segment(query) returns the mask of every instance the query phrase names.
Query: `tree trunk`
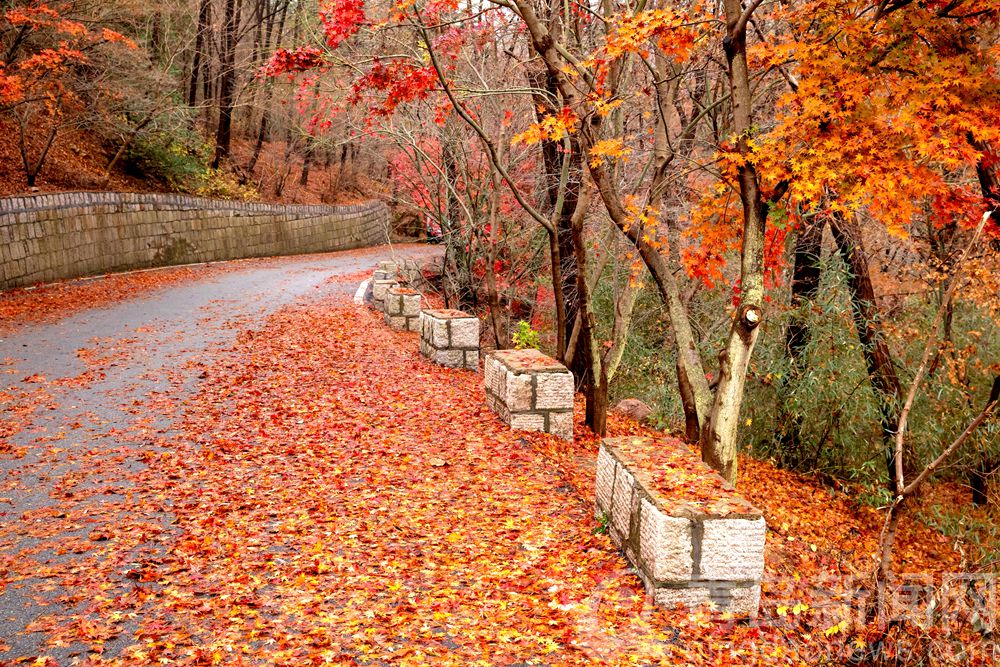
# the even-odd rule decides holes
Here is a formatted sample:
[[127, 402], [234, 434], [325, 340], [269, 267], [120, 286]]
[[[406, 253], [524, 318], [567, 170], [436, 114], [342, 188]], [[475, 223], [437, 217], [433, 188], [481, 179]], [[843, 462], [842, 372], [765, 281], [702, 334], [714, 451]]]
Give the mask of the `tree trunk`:
[[[46, 159], [58, 133], [59, 127], [56, 115], [50, 119], [51, 125], [44, 144], [35, 162], [30, 159], [27, 132], [28, 118], [23, 111], [17, 115], [19, 126], [19, 137], [18, 146], [26, 179], [26, 183], [29, 188], [35, 187], [38, 175]], [[56, 110], [57, 114], [61, 111], [62, 103], [62, 98], [58, 97], [56, 103]]]
[[[574, 244], [572, 219], [579, 200], [583, 168], [579, 143], [574, 138], [565, 144], [561, 141], [543, 140], [541, 144], [543, 175], [543, 184], [549, 210], [554, 212], [562, 195], [561, 209], [554, 222], [557, 230], [562, 281], [560, 286], [553, 286], [554, 290], [561, 290], [564, 307], [564, 321], [568, 323], [576, 320], [579, 309], [578, 275], [580, 275]], [[533, 88], [546, 91], [549, 95], [535, 94], [531, 97], [535, 104], [537, 122], [558, 112], [551, 101], [559, 98], [559, 91], [555, 81], [544, 68], [528, 71], [528, 78]], [[585, 382], [589, 368], [582, 354], [574, 354], [571, 368], [578, 383]], [[568, 175], [565, 188], [561, 188], [561, 176], [564, 160], [568, 160]], [[563, 330], [562, 348], [569, 344], [570, 327], [566, 326]], [[570, 153], [565, 154], [567, 143]]]
[[152, 13], [149, 42], [149, 51], [151, 60], [155, 63], [159, 63], [163, 44], [163, 28], [162, 24], [163, 20], [161, 11], [157, 10]]
[[[584, 237], [584, 225], [590, 198], [585, 193], [575, 200], [570, 219], [570, 244], [576, 260], [570, 264], [563, 262], [564, 267], [571, 266], [575, 273], [576, 316], [580, 324], [579, 334], [576, 338], [576, 349], [566, 351], [572, 357], [570, 366], [577, 368], [578, 383], [582, 382], [586, 400], [585, 421], [594, 433], [602, 437], [606, 435], [609, 375], [607, 366], [595, 346], [594, 316], [591, 309], [592, 300], [587, 278], [587, 250]], [[571, 333], [567, 341], [572, 338]]]
[[[585, 276], [574, 250], [574, 234], [572, 218], [579, 199], [580, 181], [582, 167], [578, 143], [572, 140], [568, 143], [571, 147], [571, 153], [567, 156], [569, 161], [569, 177], [565, 191], [561, 210], [556, 219], [561, 262], [561, 282], [559, 288], [562, 297], [563, 309], [562, 348], [566, 349], [571, 331], [568, 323], [573, 321], [580, 310], [583, 297], [578, 290], [578, 278], [584, 280]], [[580, 364], [573, 364], [570, 369], [579, 382], [589, 382], [584, 356], [579, 354]]]
[[602, 365], [598, 381], [591, 383], [588, 387], [586, 416], [587, 424], [595, 434], [604, 437], [607, 432], [607, 415], [609, 408], [609, 386], [610, 382], [606, 367]]
[[303, 160], [303, 165], [299, 181], [299, 185], [303, 187], [307, 187], [309, 178], [311, 166], [313, 159], [314, 148], [312, 142], [307, 139], [307, 143]]
[[197, 29], [188, 92], [188, 106], [192, 107], [196, 106], [199, 77], [202, 73], [205, 47], [207, 42], [207, 34], [209, 29], [211, 6], [211, 0], [200, 0]]
[[[748, 161], [738, 167], [737, 173], [743, 212], [743, 231], [740, 282], [740, 304], [732, 323], [728, 340], [719, 357], [719, 376], [711, 414], [701, 434], [702, 459], [716, 470], [731, 484], [735, 484], [738, 473], [737, 449], [740, 413], [750, 359], [758, 338], [764, 311], [764, 237], [768, 206], [766, 199], [761, 192], [755, 165]], [[727, 33], [723, 43], [730, 87], [733, 119], [733, 134], [738, 137], [738, 151], [745, 156], [749, 151], [748, 140], [752, 127], [750, 78], [746, 53], [746, 20], [740, 0], [725, 0], [724, 4], [727, 23]]]
[[[252, 177], [261, 154], [264, 143], [268, 134], [269, 114], [268, 109], [265, 107], [262, 112], [256, 140], [253, 152], [250, 160], [247, 165], [246, 171], [250, 178]], [[269, 103], [270, 99], [270, 95], [268, 92], [265, 96], [265, 104]]]
[[156, 112], [155, 110], [147, 115], [141, 122], [136, 125], [128, 135], [124, 139], [114, 155], [106, 166], [101, 181], [102, 187], [106, 187], [110, 179], [111, 173], [121, 158], [131, 145], [141, 131], [154, 120]]
[[[890, 488], [896, 489], [895, 442], [902, 400], [902, 390], [891, 354], [884, 334], [872, 284], [868, 262], [859, 226], [853, 220], [841, 215], [835, 215], [831, 222], [831, 229], [838, 248], [848, 268], [848, 285], [850, 293], [853, 318], [866, 363], [870, 380], [878, 402], [885, 460]], [[907, 467], [904, 476], [910, 478], [915, 464], [907, 451], [904, 461]]]
[[220, 56], [220, 73], [218, 110], [219, 114], [215, 153], [212, 167], [218, 169], [224, 160], [229, 157], [231, 149], [233, 111], [235, 100], [236, 74], [235, 65], [235, 55], [242, 0], [225, 0], [222, 48]]
[[989, 482], [991, 477], [997, 472], [998, 466], [995, 460], [991, 458], [987, 455], [983, 454], [977, 464], [969, 473], [969, 482], [972, 493], [972, 501], [975, 506], [984, 506], [988, 504], [989, 500]]
[[[265, 32], [265, 14], [271, 15], [267, 22], [268, 32], [273, 21], [273, 14], [270, 14], [270, 0], [253, 0], [251, 13], [252, 17], [253, 33], [249, 71], [258, 73], [263, 63], [264, 53], [267, 46]], [[252, 91], [252, 110], [246, 114], [246, 126], [243, 133], [248, 139], [252, 136], [255, 125], [253, 112], [260, 109], [263, 114], [263, 106], [260, 99], [264, 94], [260, 86], [255, 86]], [[246, 181], [246, 175], [242, 175], [241, 181]]]
[[610, 217], [619, 230], [635, 245], [644, 264], [650, 273], [666, 306], [676, 344], [679, 372], [690, 391], [681, 394], [685, 412], [697, 415], [699, 440], [701, 430], [708, 421], [713, 399], [699, 349], [697, 339], [675, 275], [660, 251], [649, 243], [644, 236], [646, 230], [640, 225], [632, 224], [618, 197], [613, 184], [602, 165], [590, 166], [590, 171]]
[[495, 267], [498, 249], [498, 241], [500, 234], [500, 212], [502, 185], [500, 177], [494, 170], [491, 174], [491, 179], [493, 187], [490, 196], [488, 245], [485, 252], [486, 258], [485, 276], [487, 288], [487, 295], [491, 326], [496, 350], [500, 350], [509, 347], [508, 333], [503, 321], [502, 310], [497, 287]]
[[[1000, 225], [1000, 187], [995, 170], [989, 166], [986, 161], [981, 159], [976, 166], [977, 175], [981, 188], [982, 195], [987, 208], [995, 225]], [[988, 487], [989, 477], [996, 473], [1000, 468], [1000, 464], [988, 450], [981, 454], [981, 458], [970, 475], [970, 483], [973, 493], [973, 502], [977, 505], [984, 505], [988, 503]], [[995, 402], [1000, 399], [1000, 376], [996, 376], [990, 395], [989, 402]], [[986, 155], [992, 155], [990, 148], [986, 144], [977, 141], [969, 134], [969, 140], [971, 145]], [[996, 164], [994, 155], [991, 164]]]
[[[974, 504], [980, 506], [988, 504], [989, 480], [997, 471], [1000, 466], [990, 451], [985, 451], [980, 454], [980, 459], [969, 475], [969, 482], [972, 489], [972, 499]], [[987, 403], [996, 403], [1000, 398], [1000, 376], [996, 376]]]
[[[270, 106], [272, 99], [272, 86], [271, 81], [265, 83], [261, 114], [254, 150], [246, 169], [248, 176], [252, 178], [264, 144], [268, 137], [270, 120]], [[282, 3], [280, 12], [278, 16], [277, 27], [274, 26], [273, 14], [268, 16], [264, 41], [264, 49], [272, 49], [272, 36], [275, 44], [280, 43], [283, 34], [289, 2], [287, 0]]]
[[552, 282], [554, 287], [553, 291], [555, 307], [557, 350], [557, 358], [561, 360], [565, 358], [566, 351], [567, 331], [566, 311], [564, 295], [561, 289], [556, 289], [555, 286], [562, 284], [562, 265], [560, 247], [557, 233], [548, 232], [550, 251], [550, 269]]
[[678, 381], [678, 387], [680, 395], [685, 422], [685, 438], [688, 442], [695, 443], [700, 441], [701, 424], [696, 406], [697, 402], [687, 374], [681, 366], [680, 358], [678, 357], [676, 365], [676, 370]]
[[987, 208], [990, 212], [993, 223], [1000, 226], [1000, 184], [995, 169], [991, 166], [996, 164], [997, 157], [985, 143], [976, 140], [969, 134], [969, 140], [971, 145], [986, 156], [990, 156], [990, 161], [980, 159], [976, 165], [977, 176], [980, 183], [981, 192]]
[[[446, 247], [451, 251], [446, 253], [446, 258], [451, 258], [451, 268], [447, 273], [454, 277], [454, 281], [446, 281], [444, 290], [446, 295], [451, 288], [451, 297], [459, 309], [469, 309], [472, 304], [466, 299], [471, 292], [466, 273], [463, 268], [467, 263], [468, 252], [460, 232], [462, 225], [462, 211], [457, 198], [457, 192], [446, 185], [444, 192], [442, 231]], [[441, 158], [446, 184], [458, 183], [459, 168], [448, 124], [440, 130]], [[346, 144], [342, 156], [345, 159], [354, 153]]]
[[[668, 210], [674, 202], [669, 195], [674, 160], [679, 155], [689, 160], [693, 151], [697, 124], [688, 116], [685, 104], [678, 99], [681, 80], [674, 64], [666, 57], [658, 55], [655, 62], [658, 81], [655, 85], [658, 113], [653, 115], [654, 172], [651, 194], [652, 201], [659, 199], [663, 210]], [[679, 393], [685, 421], [685, 438], [692, 443], [700, 441], [702, 426], [707, 422], [712, 398], [685, 307], [680, 294], [684, 272], [678, 272], [678, 277], [669, 286], [669, 293], [663, 293], [664, 302], [668, 305], [678, 358], [676, 369]], [[676, 220], [666, 216], [660, 216], [666, 230], [668, 253], [674, 266], [681, 266], [680, 250], [681, 246], [680, 230]], [[689, 91], [690, 99], [702, 102], [707, 94], [707, 75], [702, 71], [694, 73], [695, 81], [694, 89]], [[673, 125], [682, 128], [679, 138], [671, 141], [670, 132]]]
[[291, 157], [294, 147], [294, 143], [292, 138], [290, 125], [286, 137], [286, 141], [284, 153], [284, 159], [275, 184], [275, 196], [281, 198], [286, 180], [290, 172], [290, 168]]

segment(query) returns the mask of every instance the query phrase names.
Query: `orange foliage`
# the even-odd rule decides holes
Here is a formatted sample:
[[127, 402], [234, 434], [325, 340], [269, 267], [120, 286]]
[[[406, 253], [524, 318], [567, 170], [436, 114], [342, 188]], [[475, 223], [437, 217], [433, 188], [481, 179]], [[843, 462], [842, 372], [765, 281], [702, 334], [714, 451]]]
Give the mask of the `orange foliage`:
[[50, 45], [37, 47], [34, 51], [23, 48], [8, 53], [9, 60], [0, 69], [0, 104], [8, 108], [20, 103], [30, 103], [38, 98], [45, 99], [49, 115], [57, 114], [56, 99], [68, 93], [62, 78], [73, 66], [87, 63], [86, 50], [105, 43], [117, 43], [129, 48], [136, 48], [136, 44], [125, 36], [107, 28], [91, 29], [82, 23], [64, 18], [59, 11], [43, 3], [5, 10], [1, 23], [17, 29], [20, 34], [19, 42], [25, 41], [28, 36], [44, 36]]
[[778, 44], [760, 44], [752, 50], [758, 66], [787, 66], [798, 87], [781, 98], [777, 128], [766, 136], [756, 156], [773, 182], [790, 180], [793, 202], [805, 208], [828, 207], [848, 211], [863, 207], [892, 232], [903, 235], [913, 219], [923, 217], [926, 203], [934, 204], [934, 221], [940, 224], [958, 223], [973, 227], [982, 213], [971, 170], [982, 156], [970, 142], [970, 138], [987, 144], [1000, 140], [1000, 81], [997, 77], [996, 46], [989, 43], [986, 17], [1000, 11], [997, 1], [977, 3], [976, 12], [959, 12], [960, 18], [942, 12], [942, 3], [913, 3], [873, 24], [868, 3], [839, 0], [815, 0], [776, 10], [775, 19], [788, 22], [792, 29], [777, 36]]
[[558, 141], [575, 132], [578, 119], [575, 113], [567, 107], [563, 107], [558, 114], [545, 116], [542, 120], [532, 124], [527, 130], [514, 136], [511, 144], [520, 144], [531, 145], [546, 141]]

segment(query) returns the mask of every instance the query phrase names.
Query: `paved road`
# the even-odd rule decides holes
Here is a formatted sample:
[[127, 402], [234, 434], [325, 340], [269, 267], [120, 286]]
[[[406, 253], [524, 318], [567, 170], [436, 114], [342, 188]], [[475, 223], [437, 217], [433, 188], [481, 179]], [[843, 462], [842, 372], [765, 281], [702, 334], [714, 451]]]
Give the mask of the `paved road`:
[[[43, 653], [66, 665], [79, 656], [81, 647], [68, 639], [64, 647], [41, 647], [40, 642], [53, 633], [58, 615], [82, 609], [95, 591], [79, 589], [75, 584], [93, 545], [100, 543], [128, 494], [128, 485], [115, 472], [115, 466], [135, 466], [134, 457], [119, 453], [123, 446], [154, 446], [142, 434], [163, 435], [214, 353], [229, 346], [241, 330], [250, 329], [272, 311], [299, 298], [356, 290], [355, 281], [330, 282], [330, 277], [355, 274], [396, 253], [420, 259], [441, 253], [438, 247], [398, 246], [340, 253], [237, 263], [207, 278], [76, 315], [48, 325], [26, 325], [0, 341], [1, 418], [26, 427], [4, 439], [0, 430], [0, 663]], [[165, 398], [156, 411], [132, 407], [140, 396], [146, 406], [160, 394]], [[111, 637], [104, 655], [113, 655], [122, 647]], [[135, 536], [136, 551], [149, 547], [142, 536]], [[166, 513], [158, 519], [165, 528], [171, 519]], [[120, 564], [124, 576], [129, 577], [128, 562]]]

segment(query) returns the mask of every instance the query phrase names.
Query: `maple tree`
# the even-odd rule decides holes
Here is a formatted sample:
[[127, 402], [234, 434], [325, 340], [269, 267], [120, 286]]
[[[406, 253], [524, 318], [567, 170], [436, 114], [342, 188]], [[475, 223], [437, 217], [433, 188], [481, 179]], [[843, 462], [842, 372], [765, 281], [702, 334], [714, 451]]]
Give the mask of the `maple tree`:
[[[997, 14], [994, 5], [972, 13], [961, 10], [961, 3], [933, 3], [911, 7], [902, 2], [873, 18], [870, 3], [820, 2], [790, 6], [777, 14], [793, 28], [780, 36], [777, 48], [757, 51], [760, 62], [777, 68], [794, 67], [786, 77], [789, 91], [778, 102], [777, 126], [762, 142], [761, 157], [774, 172], [791, 181], [790, 204], [816, 213], [813, 240], [828, 220], [840, 250], [851, 268], [852, 311], [880, 411], [888, 478], [895, 476], [895, 437], [904, 395], [875, 301], [859, 212], [897, 236], [907, 236], [925, 219], [929, 230], [927, 264], [951, 272], [959, 248], [981, 214], [974, 182], [960, 174], [976, 171], [996, 134], [995, 55], [990, 52], [988, 38]], [[796, 254], [797, 269], [818, 256], [816, 240]], [[786, 440], [793, 452], [797, 449], [794, 423]], [[790, 345], [802, 347], [801, 328]], [[808, 242], [810, 232], [798, 237]]]
[[[548, 44], [555, 38], [529, 4], [500, 4], [512, 9], [523, 23], [536, 53], [542, 58], [552, 94], [560, 101], [551, 108], [555, 111], [513, 138], [516, 143], [563, 144], [562, 166], [553, 222], [541, 214], [521, 191], [498, 158], [495, 142], [482, 128], [473, 111], [457, 98], [449, 79], [451, 67], [435, 53], [441, 46], [431, 37], [425, 23], [438, 18], [439, 6], [390, 9], [390, 16], [415, 27], [429, 53], [436, 80], [413, 77], [415, 72], [428, 70], [398, 59], [388, 71], [379, 64], [358, 80], [358, 85], [388, 92], [380, 109], [384, 112], [392, 111], [399, 102], [427, 95], [433, 82], [442, 87], [456, 114], [472, 127], [486, 146], [492, 164], [524, 209], [549, 232], [557, 309], [558, 357], [565, 357], [563, 342], [566, 338], [560, 233], [557, 222], [568, 214], [575, 265], [569, 275], [575, 275], [581, 333], [583, 368], [595, 370], [589, 386], [607, 391], [607, 379], [600, 381], [600, 356], [593, 351], [593, 323], [588, 311], [586, 281], [586, 248], [582, 233], [572, 233], [573, 214], [587, 214], [570, 182], [580, 182], [572, 167], [574, 155], [589, 155], [586, 167], [598, 190], [609, 218], [636, 244], [670, 305], [676, 329], [685, 334], [680, 345], [685, 379], [694, 390], [699, 427], [709, 423], [708, 404], [711, 400], [700, 359], [692, 360], [693, 338], [676, 282], [659, 250], [653, 212], [664, 192], [670, 160], [665, 145], [660, 150], [662, 163], [651, 182], [643, 182], [639, 188], [648, 188], [654, 198], [644, 204], [630, 203], [618, 195], [606, 162], [626, 155], [621, 140], [600, 137], [603, 118], [612, 114], [621, 103], [617, 87], [625, 58], [635, 56], [641, 64], [648, 42], [655, 40], [664, 58], [685, 59], [699, 32], [688, 26], [689, 17], [682, 11], [650, 10], [638, 23], [617, 15], [607, 17], [622, 23], [594, 53], [566, 60], [558, 49]], [[734, 374], [726, 364], [720, 377], [714, 426], [704, 431], [705, 455], [734, 481], [735, 425], [742, 393], [742, 381], [752, 345], [739, 343], [743, 338], [735, 333], [727, 357], [736, 363]], [[759, 302], [763, 296], [763, 256], [747, 263], [742, 296]], [[598, 415], [606, 411], [606, 399], [591, 392], [596, 406], [587, 413]], [[593, 92], [581, 96], [572, 78], [586, 82]], [[750, 221], [763, 241], [763, 219]], [[753, 325], [745, 329], [751, 334], [762, 314], [752, 309]], [[751, 258], [764, 252], [762, 243], [746, 253]], [[748, 84], [737, 83], [742, 95]], [[353, 32], [338, 26], [337, 34]], [[749, 116], [740, 121], [749, 129]], [[593, 421], [600, 431], [601, 416]], [[734, 28], [745, 30], [746, 20]], [[748, 353], [736, 358], [739, 349]], [[760, 209], [762, 200], [750, 208]], [[660, 130], [666, 144], [666, 129]], [[577, 68], [571, 77], [568, 68]], [[579, 19], [566, 15], [566, 21]], [[747, 193], [752, 200], [759, 195]], [[359, 20], [355, 13], [349, 20]]]
[[[0, 113], [14, 115], [19, 127], [18, 144], [23, 169], [28, 186], [33, 186], [59, 130], [66, 122], [64, 112], [79, 102], [74, 71], [88, 62], [90, 52], [107, 44], [118, 44], [135, 49], [135, 44], [123, 35], [110, 29], [90, 27], [79, 21], [68, 18], [60, 10], [40, 2], [5, 9], [0, 27], [0, 41], [4, 46], [3, 62], [0, 66]], [[32, 147], [35, 132], [41, 133], [40, 147]]]
[[[343, 50], [348, 49], [365, 63], [363, 72], [343, 87], [350, 91], [349, 102], [368, 111], [365, 130], [373, 135], [382, 132], [393, 137], [392, 117], [406, 105], [431, 106], [436, 123], [447, 124], [448, 100], [431, 100], [431, 93], [439, 82], [435, 67], [423, 62], [420, 46], [406, 45], [410, 52], [404, 56], [377, 57], [369, 61], [365, 34], [349, 26], [326, 25], [327, 40]], [[566, 257], [565, 235], [558, 230], [559, 220], [567, 221], [568, 207], [560, 203], [558, 214], [550, 216], [531, 206], [522, 191], [527, 183], [521, 167], [505, 166], [498, 172], [508, 184], [516, 180], [521, 184], [511, 193], [532, 220], [541, 226], [549, 238], [550, 268], [556, 286], [571, 279], [563, 276], [565, 265], [572, 260]], [[445, 64], [438, 64], [451, 72], [456, 71], [455, 60], [460, 49], [485, 46], [489, 37], [502, 30], [503, 22], [478, 24], [470, 20], [463, 30], [444, 31], [433, 40], [432, 59], [441, 58]], [[270, 75], [313, 69], [326, 70], [331, 63], [317, 57], [311, 46], [293, 51], [278, 51], [266, 70]], [[502, 98], [508, 103], [505, 114], [491, 115], [489, 123], [475, 121], [476, 133], [482, 138], [488, 132], [495, 135], [511, 134], [505, 130], [511, 123], [511, 101], [516, 99], [519, 91], [515, 90]], [[481, 69], [473, 70], [472, 77], [503, 79], [503, 71], [484, 66], [505, 55], [495, 41], [491, 50], [481, 51], [474, 57]], [[565, 291], [556, 290], [556, 339], [561, 357], [568, 335]], [[357, 11], [323, 12], [320, 18], [327, 24], [339, 20], [361, 20]], [[566, 178], [550, 191], [557, 200], [565, 203], [565, 194], [573, 189]], [[487, 152], [494, 167], [500, 150], [507, 154], [506, 147], [498, 148], [496, 141], [490, 139]], [[469, 120], [483, 111], [481, 102], [477, 102], [474, 109], [460, 108]], [[356, 46], [344, 41], [341, 35], [355, 35]], [[455, 162], [445, 159], [441, 165], [448, 170], [454, 170]], [[293, 53], [311, 54], [306, 61], [294, 59]], [[449, 207], [448, 214], [455, 218], [456, 209]], [[490, 52], [495, 56], [492, 60], [483, 60]], [[449, 148], [446, 141], [441, 148]]]

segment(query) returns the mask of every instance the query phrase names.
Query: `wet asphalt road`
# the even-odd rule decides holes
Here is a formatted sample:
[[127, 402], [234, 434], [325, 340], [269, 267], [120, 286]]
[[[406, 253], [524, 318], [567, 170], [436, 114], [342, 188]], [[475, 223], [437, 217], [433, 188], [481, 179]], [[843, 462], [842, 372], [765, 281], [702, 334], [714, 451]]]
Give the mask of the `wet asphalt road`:
[[[102, 522], [114, 521], [113, 506], [129, 490], [111, 467], [105, 477], [79, 474], [80, 461], [87, 456], [106, 456], [110, 466], [137, 466], [135, 458], [113, 457], [115, 447], [143, 445], [136, 432], [169, 433], [172, 420], [183, 411], [184, 395], [193, 392], [203, 365], [232, 345], [239, 331], [253, 328], [277, 309], [300, 298], [356, 291], [356, 281], [327, 282], [331, 278], [371, 270], [377, 261], [399, 255], [425, 260], [440, 253], [440, 248], [424, 246], [383, 247], [339, 253], [234, 263], [224, 271], [105, 307], [84, 311], [51, 324], [23, 326], [0, 340], [0, 386], [5, 396], [0, 416], [26, 425], [5, 443], [19, 455], [0, 454], [0, 665], [39, 655], [51, 656], [59, 664], [70, 664], [81, 655], [81, 645], [45, 646], [46, 633], [24, 631], [52, 616], [82, 611], [90, 594], [72, 590], [73, 579], [61, 565], [74, 557], [73, 543], [97, 538]], [[153, 396], [170, 394], [172, 403], [161, 410], [132, 407], [136, 398]], [[113, 656], [132, 640], [127, 632], [106, 644], [105, 657]], [[53, 514], [62, 521], [60, 532], [51, 534]], [[151, 518], [169, 525], [169, 515]]]

